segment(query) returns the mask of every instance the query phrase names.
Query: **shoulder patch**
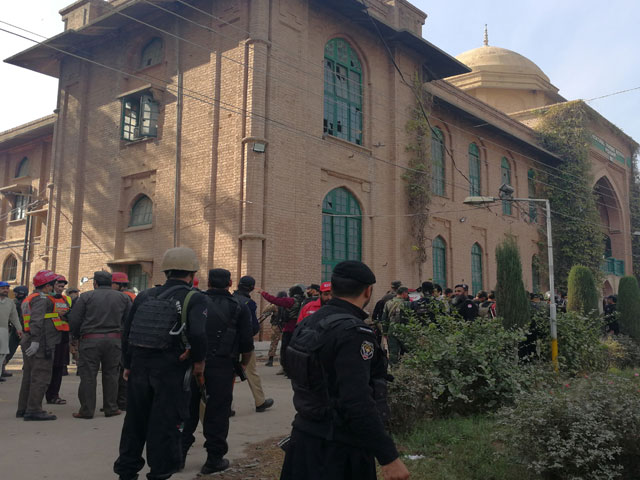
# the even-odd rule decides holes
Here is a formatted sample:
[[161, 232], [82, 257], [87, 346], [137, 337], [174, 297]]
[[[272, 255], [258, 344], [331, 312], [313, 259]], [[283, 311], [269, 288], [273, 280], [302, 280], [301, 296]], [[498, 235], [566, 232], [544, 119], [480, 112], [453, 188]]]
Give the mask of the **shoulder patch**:
[[372, 357], [373, 359], [374, 351], [374, 345], [372, 342], [368, 341], [363, 341], [360, 350], [361, 357], [366, 361], [371, 359]]
[[371, 328], [367, 327], [358, 326], [357, 329], [358, 331], [363, 333], [374, 334], [373, 330]]

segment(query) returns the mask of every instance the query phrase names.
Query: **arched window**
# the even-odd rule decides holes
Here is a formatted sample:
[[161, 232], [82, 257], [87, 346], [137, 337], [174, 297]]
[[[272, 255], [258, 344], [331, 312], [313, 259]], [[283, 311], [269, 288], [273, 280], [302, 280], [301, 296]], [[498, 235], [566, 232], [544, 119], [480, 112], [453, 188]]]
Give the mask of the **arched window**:
[[328, 193], [323, 202], [322, 249], [322, 278], [324, 282], [330, 280], [333, 269], [340, 262], [346, 260], [361, 260], [362, 215], [360, 205], [354, 196], [344, 188], [337, 188]]
[[[533, 169], [528, 170], [528, 192], [529, 198], [536, 198], [535, 173]], [[532, 223], [537, 223], [537, 207], [535, 202], [529, 202], [529, 216]]]
[[540, 278], [540, 274], [539, 259], [537, 255], [533, 255], [531, 263], [532, 275], [532, 293], [538, 293], [541, 291]]
[[482, 248], [478, 243], [474, 243], [471, 250], [472, 286], [472, 294], [476, 294], [483, 289], [483, 271]]
[[442, 131], [437, 127], [433, 129], [431, 140], [432, 172], [432, 193], [436, 195], [443, 196], [445, 195], [445, 173], [444, 150], [444, 137]]
[[469, 167], [470, 189], [470, 196], [481, 196], [481, 181], [479, 149], [475, 143], [471, 143], [469, 146]]
[[324, 62], [324, 133], [349, 141], [361, 146], [363, 141], [362, 131], [363, 127], [362, 106], [362, 70], [360, 61], [357, 54], [345, 39], [336, 38], [328, 42], [325, 47]]
[[2, 280], [8, 282], [16, 280], [17, 276], [17, 258], [13, 255], [9, 255], [4, 262], [2, 272]]
[[29, 162], [28, 157], [24, 157], [20, 162], [16, 170], [16, 174], [15, 177], [18, 178], [28, 176], [29, 172]]
[[142, 50], [140, 64], [140, 68], [144, 68], [155, 65], [161, 62], [163, 57], [163, 42], [161, 38], [155, 37], [148, 43], [145, 46]]
[[152, 224], [153, 204], [150, 198], [146, 195], [142, 195], [135, 202], [131, 210], [129, 227], [148, 225]]
[[432, 247], [433, 273], [433, 282], [439, 284], [444, 288], [447, 284], [446, 265], [446, 244], [443, 238], [439, 236], [433, 240]]
[[[503, 184], [511, 185], [511, 168], [509, 163], [506, 157], [502, 157], [501, 168], [501, 178]], [[512, 215], [512, 206], [510, 201], [502, 201], [502, 208], [503, 214], [508, 215]]]

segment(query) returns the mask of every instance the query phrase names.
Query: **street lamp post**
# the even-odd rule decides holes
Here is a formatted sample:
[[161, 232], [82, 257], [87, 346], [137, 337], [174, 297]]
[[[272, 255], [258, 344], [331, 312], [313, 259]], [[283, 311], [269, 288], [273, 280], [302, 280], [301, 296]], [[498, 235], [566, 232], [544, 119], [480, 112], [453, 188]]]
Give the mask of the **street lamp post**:
[[557, 328], [557, 308], [555, 298], [555, 289], [552, 236], [551, 213], [550, 203], [548, 199], [517, 198], [513, 198], [513, 188], [508, 185], [503, 185], [500, 189], [500, 198], [484, 196], [472, 196], [465, 199], [464, 204], [473, 205], [484, 205], [501, 201], [515, 201], [538, 202], [545, 203], [546, 211], [547, 237], [549, 281], [549, 286], [551, 294], [550, 311], [550, 325], [552, 362], [557, 372], [558, 368], [558, 351]]

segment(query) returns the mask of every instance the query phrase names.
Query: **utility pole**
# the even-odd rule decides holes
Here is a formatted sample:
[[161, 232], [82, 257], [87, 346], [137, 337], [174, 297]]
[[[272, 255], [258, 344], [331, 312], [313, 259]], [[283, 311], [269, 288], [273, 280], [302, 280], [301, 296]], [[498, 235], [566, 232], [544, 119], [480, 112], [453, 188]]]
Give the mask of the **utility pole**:
[[484, 205], [501, 201], [507, 201], [514, 202], [518, 201], [529, 202], [538, 202], [545, 203], [546, 211], [547, 240], [548, 260], [550, 299], [549, 309], [550, 311], [550, 324], [551, 350], [552, 362], [556, 371], [559, 369], [558, 360], [557, 316], [557, 307], [555, 297], [555, 288], [552, 235], [551, 211], [549, 199], [518, 198], [513, 198], [514, 189], [509, 185], [504, 184], [500, 187], [499, 194], [499, 198], [483, 196], [477, 196], [467, 197], [463, 203], [470, 205]]

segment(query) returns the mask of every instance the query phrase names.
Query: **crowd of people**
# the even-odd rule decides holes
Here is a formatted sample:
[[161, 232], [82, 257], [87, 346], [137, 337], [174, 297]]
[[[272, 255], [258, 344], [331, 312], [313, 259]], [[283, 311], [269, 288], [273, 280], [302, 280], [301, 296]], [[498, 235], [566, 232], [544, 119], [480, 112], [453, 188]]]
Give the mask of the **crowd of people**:
[[[101, 411], [108, 418], [126, 413], [114, 472], [123, 480], [134, 479], [147, 460], [150, 470], [148, 478], [167, 478], [184, 467], [199, 421], [203, 426], [207, 459], [200, 472], [205, 475], [229, 468], [227, 439], [236, 377], [247, 381], [254, 398], [256, 412], [265, 412], [275, 401], [266, 397], [258, 371], [253, 339], [268, 318], [272, 334], [266, 367], [274, 367], [279, 355], [280, 373], [291, 379], [296, 411], [292, 433], [283, 446], [286, 453], [281, 479], [375, 478], [375, 459], [379, 461], [385, 479], [407, 479], [409, 474], [384, 426], [389, 413], [386, 401], [387, 364], [398, 361], [403, 352], [402, 343], [389, 332], [393, 322], [404, 322], [407, 312], [414, 312], [418, 318], [434, 321], [439, 313], [458, 314], [463, 320], [497, 316], [494, 292], [479, 291], [473, 297], [464, 282], [451, 289], [426, 281], [413, 291], [396, 280], [369, 313], [366, 309], [372, 299], [375, 274], [362, 262], [347, 261], [335, 267], [330, 283], [296, 285], [274, 296], [258, 287], [253, 276], [241, 276], [234, 291], [230, 271], [218, 268], [207, 271], [207, 289], [200, 290], [196, 274], [200, 267], [196, 254], [186, 247], [167, 250], [161, 265], [168, 281], [137, 295], [128, 288], [128, 277], [122, 272], [95, 271], [92, 290], [81, 294], [75, 289], [67, 289], [67, 279], [51, 271], [39, 271], [33, 279], [35, 290], [31, 295], [25, 287], [14, 288], [15, 300], [8, 299], [9, 285], [0, 282], [0, 357], [4, 376], [12, 376], [4, 368], [20, 343], [23, 354], [23, 377], [15, 416], [28, 421], [56, 420], [56, 415], [42, 409], [42, 403], [61, 406], [60, 387], [71, 357], [76, 362], [80, 383], [76, 419], [92, 419], [96, 414], [97, 373], [102, 373], [103, 403]], [[253, 292], [270, 304], [259, 316]], [[532, 295], [532, 308], [542, 299]]]

